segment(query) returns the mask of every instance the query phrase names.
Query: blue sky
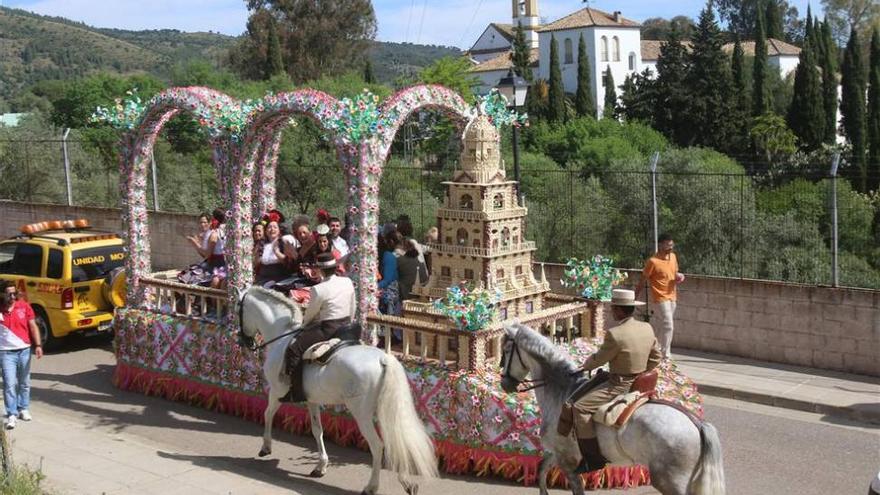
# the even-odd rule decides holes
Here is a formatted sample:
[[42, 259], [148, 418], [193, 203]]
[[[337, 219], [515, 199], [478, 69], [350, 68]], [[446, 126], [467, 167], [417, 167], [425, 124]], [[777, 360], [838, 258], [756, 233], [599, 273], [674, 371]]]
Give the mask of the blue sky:
[[[244, 32], [247, 13], [244, 0], [0, 0], [0, 5], [25, 9], [42, 14], [66, 17], [95, 26], [128, 29], [148, 29], [171, 28], [187, 31], [213, 31], [233, 35]], [[469, 47], [489, 22], [511, 22], [511, 0], [373, 0], [378, 22], [378, 40]], [[621, 10], [624, 16], [639, 21], [652, 17], [671, 17], [681, 14], [696, 17], [706, 0], [616, 0], [591, 0], [591, 6], [608, 11]], [[539, 0], [539, 14], [549, 22], [585, 6], [580, 0]], [[808, 0], [789, 0], [799, 9], [801, 16], [805, 15]], [[817, 0], [813, 6], [815, 13], [820, 10]]]

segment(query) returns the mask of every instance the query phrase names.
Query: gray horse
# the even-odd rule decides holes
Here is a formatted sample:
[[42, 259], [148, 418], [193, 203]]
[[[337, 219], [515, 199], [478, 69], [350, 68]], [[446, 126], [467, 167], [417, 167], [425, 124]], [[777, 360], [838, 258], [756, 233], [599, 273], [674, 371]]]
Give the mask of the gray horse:
[[[648, 403], [637, 410], [626, 425], [619, 430], [599, 424], [595, 425], [601, 451], [612, 464], [630, 465], [637, 464], [648, 466], [651, 474], [652, 485], [664, 495], [724, 495], [725, 488], [721, 448], [717, 430], [707, 422], [696, 424], [685, 413], [666, 405]], [[561, 436], [556, 431], [562, 405], [575, 384], [578, 367], [562, 352], [546, 338], [527, 326], [516, 323], [505, 327], [502, 362], [502, 388], [510, 394], [530, 376], [533, 383], [538, 384], [534, 391], [542, 415], [541, 440], [546, 453], [541, 463], [538, 478], [541, 495], [547, 495], [547, 474], [552, 465], [557, 464], [566, 475], [574, 495], [584, 495], [584, 489], [580, 477], [573, 472], [581, 458], [574, 435]]]
[[[303, 374], [303, 385], [308, 401], [312, 432], [319, 450], [319, 462], [310, 475], [321, 478], [326, 472], [329, 461], [324, 444], [320, 412], [320, 405], [344, 404], [355, 419], [362, 435], [366, 439], [373, 457], [371, 478], [362, 493], [368, 495], [377, 493], [384, 452], [388, 467], [395, 472], [407, 493], [413, 495], [418, 492], [418, 485], [409, 479], [409, 475], [437, 477], [437, 464], [432, 441], [416, 412], [404, 368], [396, 358], [375, 347], [358, 345], [340, 349], [325, 366], [306, 365]], [[283, 371], [285, 349], [294, 337], [290, 332], [300, 326], [302, 319], [300, 309], [280, 293], [253, 286], [245, 292], [240, 300], [241, 337], [245, 344], [252, 344], [258, 331], [267, 343], [263, 368], [266, 381], [269, 385], [263, 444], [258, 456], [263, 457], [271, 453], [273, 419], [282, 398], [290, 388], [290, 383]], [[374, 423], [375, 417], [382, 432], [381, 439]]]

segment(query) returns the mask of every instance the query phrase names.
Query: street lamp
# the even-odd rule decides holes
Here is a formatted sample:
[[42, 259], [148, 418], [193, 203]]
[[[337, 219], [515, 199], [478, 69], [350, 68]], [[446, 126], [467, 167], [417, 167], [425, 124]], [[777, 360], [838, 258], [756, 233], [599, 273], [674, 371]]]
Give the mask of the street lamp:
[[[507, 99], [509, 108], [516, 110], [523, 106], [525, 102], [529, 84], [526, 80], [518, 75], [511, 68], [507, 75], [499, 80], [496, 87], [499, 93]], [[513, 146], [514, 176], [517, 186], [518, 205], [523, 207], [523, 197], [520, 185], [520, 170], [518, 150], [518, 129], [515, 124], [513, 127]]]

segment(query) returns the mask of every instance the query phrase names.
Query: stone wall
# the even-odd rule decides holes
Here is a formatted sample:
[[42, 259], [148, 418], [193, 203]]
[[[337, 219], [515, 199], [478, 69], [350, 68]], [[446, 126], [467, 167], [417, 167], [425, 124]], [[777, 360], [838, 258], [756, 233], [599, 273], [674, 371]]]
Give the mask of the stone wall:
[[[122, 234], [122, 217], [121, 210], [114, 208], [86, 207], [46, 204], [23, 203], [0, 200], [0, 239], [4, 239], [19, 233], [22, 225], [46, 220], [86, 218], [97, 229]], [[199, 261], [198, 255], [184, 236], [197, 233], [197, 221], [194, 215], [151, 211], [149, 214], [153, 269], [157, 271], [176, 268], [182, 268]]]
[[[786, 364], [880, 376], [880, 291], [859, 289], [819, 287], [767, 281], [731, 279], [688, 275], [685, 283], [681, 285], [675, 321], [674, 348], [692, 349]], [[546, 264], [546, 272], [552, 287], [558, 288], [563, 266]], [[631, 282], [636, 283], [639, 272], [631, 272]]]

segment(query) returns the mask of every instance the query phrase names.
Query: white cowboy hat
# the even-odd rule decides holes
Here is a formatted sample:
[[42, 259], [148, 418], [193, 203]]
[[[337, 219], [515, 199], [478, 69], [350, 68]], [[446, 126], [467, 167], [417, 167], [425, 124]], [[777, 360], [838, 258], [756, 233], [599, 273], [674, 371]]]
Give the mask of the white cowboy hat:
[[612, 294], [611, 305], [620, 306], [644, 306], [646, 303], [635, 300], [635, 294], [633, 290], [623, 289], [613, 289]]

